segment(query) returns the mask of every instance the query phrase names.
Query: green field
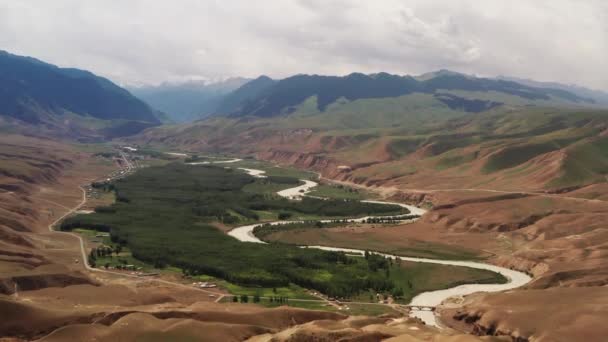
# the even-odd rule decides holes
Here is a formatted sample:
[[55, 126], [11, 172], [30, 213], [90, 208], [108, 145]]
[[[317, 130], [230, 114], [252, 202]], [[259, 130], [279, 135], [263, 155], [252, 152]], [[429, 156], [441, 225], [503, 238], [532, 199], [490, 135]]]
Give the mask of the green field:
[[[515, 108], [499, 107], [481, 113], [469, 114], [449, 109], [431, 97], [419, 93], [392, 99], [360, 99], [352, 102], [339, 100], [328, 106], [323, 113], [318, 112], [314, 98], [308, 99], [291, 116], [268, 119], [262, 118], [255, 121], [255, 127], [249, 122], [219, 118], [210, 119], [200, 126], [196, 125], [189, 131], [215, 138], [238, 136], [240, 132], [251, 130], [262, 136], [297, 129], [311, 129], [310, 141], [319, 141], [323, 146], [310, 151], [322, 158], [349, 163], [369, 164], [369, 166], [354, 168], [349, 177], [356, 182], [396, 180], [407, 182], [410, 176], [417, 179], [426, 174], [444, 182], [450, 187], [465, 185], [469, 187], [508, 187], [524, 184], [530, 187], [550, 189], [601, 182], [606, 179], [608, 159], [604, 154], [602, 131], [608, 121], [607, 111], [581, 108], [521, 107]], [[529, 166], [529, 161], [547, 155], [546, 161], [564, 158], [557, 171], [543, 177], [530, 177], [543, 171]], [[464, 92], [460, 95], [473, 100], [500, 95]], [[246, 160], [243, 165], [263, 169], [262, 163]], [[372, 108], [380, 122], [370, 122], [369, 112]], [[424, 116], [422, 112], [410, 113], [420, 109], [427, 110], [437, 116]], [[515, 103], [509, 97], [499, 98], [506, 103]], [[328, 195], [332, 195], [333, 190], [320, 188], [316, 191], [329, 191]], [[412, 154], [416, 162], [406, 161]], [[250, 146], [248, 150], [256, 150], [256, 146]], [[533, 165], [541, 166], [540, 160]], [[530, 178], [535, 181], [528, 185]]]
[[307, 194], [313, 196], [326, 198], [345, 199], [353, 199], [360, 200], [372, 197], [371, 195], [363, 190], [356, 189], [348, 187], [342, 185], [326, 184], [320, 184]]
[[266, 241], [286, 243], [297, 245], [320, 245], [373, 251], [390, 254], [404, 256], [451, 260], [479, 260], [484, 258], [476, 251], [451, 245], [408, 239], [398, 239], [394, 240], [375, 237], [373, 233], [367, 234], [347, 234], [339, 232], [334, 232], [333, 228], [301, 227], [294, 229], [281, 230], [280, 227], [267, 232], [262, 232], [263, 238]]

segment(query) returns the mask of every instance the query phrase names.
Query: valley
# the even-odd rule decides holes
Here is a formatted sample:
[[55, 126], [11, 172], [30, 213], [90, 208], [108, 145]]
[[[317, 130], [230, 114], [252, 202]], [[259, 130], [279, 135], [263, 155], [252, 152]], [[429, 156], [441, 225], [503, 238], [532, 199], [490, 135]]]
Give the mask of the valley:
[[[560, 259], [561, 271], [551, 259], [552, 249], [546, 250], [547, 244], [559, 243], [559, 235], [545, 242], [526, 242], [525, 230], [529, 226], [537, 230], [543, 224], [551, 224], [548, 229], [555, 233], [555, 226], [551, 222], [560, 222], [561, 218], [579, 220], [580, 215], [602, 215], [605, 202], [585, 187], [561, 194], [542, 191], [517, 191], [482, 189], [421, 189], [411, 190], [353, 182], [339, 178], [325, 181], [323, 195], [339, 199], [370, 198], [413, 203], [432, 209], [415, 222], [399, 223], [350, 222], [321, 228], [311, 227], [319, 220], [325, 220], [328, 214], [333, 221], [345, 213], [331, 211], [323, 214], [322, 206], [311, 211], [305, 206], [318, 204], [311, 202], [302, 207], [290, 205], [275, 207], [273, 195], [307, 182], [318, 183], [317, 174], [292, 168], [300, 164], [285, 164], [285, 160], [279, 160], [285, 167], [254, 160], [229, 157], [211, 158], [188, 165], [182, 164], [187, 155], [178, 152], [173, 155], [142, 150], [143, 155], [135, 158], [123, 152], [115, 155], [127, 172], [132, 165], [157, 165], [141, 168], [145, 181], [140, 185], [128, 183], [107, 201], [96, 202], [104, 207], [111, 205], [124, 205], [131, 219], [140, 222], [145, 217], [188, 217], [182, 210], [175, 214], [162, 210], [146, 201], [142, 208], [155, 208], [153, 214], [138, 214], [130, 204], [129, 190], [135, 194], [140, 190], [146, 197], [159, 193], [164, 194], [173, 203], [184, 203], [179, 199], [185, 189], [206, 189], [204, 183], [188, 179], [193, 176], [204, 176], [206, 172], [219, 172], [213, 186], [242, 184], [242, 193], [233, 199], [210, 196], [217, 201], [238, 206], [228, 210], [226, 214], [204, 214], [194, 226], [201, 227], [217, 221], [218, 225], [213, 231], [228, 231], [240, 224], [277, 220], [282, 217], [309, 221], [310, 225], [284, 231], [277, 229], [264, 237], [269, 241], [300, 245], [325, 245], [349, 250], [356, 249], [391, 255], [450, 260], [488, 260], [492, 263], [527, 271], [535, 276], [523, 293], [535, 293], [536, 289], [554, 287], [557, 276], [561, 285], [569, 284], [574, 285], [573, 291], [587, 280], [590, 287], [598, 276], [597, 270], [591, 267], [587, 273], [577, 265], [575, 252], [571, 264]], [[276, 297], [288, 298], [289, 306], [320, 310], [342, 312], [334, 306], [327, 304], [327, 299], [318, 299], [302, 288], [291, 284], [244, 286], [234, 284], [252, 277], [232, 278], [227, 282], [215, 271], [206, 271], [200, 275], [190, 271], [184, 272], [183, 263], [172, 267], [173, 261], [164, 259], [160, 254], [143, 255], [144, 261], [140, 264], [141, 254], [133, 260], [124, 253], [134, 253], [125, 242], [121, 258], [101, 259], [93, 274], [99, 274], [97, 281], [148, 284], [154, 288], [178, 289], [185, 292], [202, 292], [195, 298], [203, 302], [227, 301], [234, 296], [260, 297], [260, 304], [270, 307], [277, 306], [269, 298], [275, 298], [273, 287], [278, 291]], [[406, 284], [401, 302], [397, 301], [395, 305], [406, 303], [418, 293], [457, 285], [463, 282], [497, 282], [486, 274], [450, 269], [423, 267], [404, 261], [400, 266], [389, 266], [391, 278], [399, 284]], [[469, 308], [478, 308], [485, 299], [490, 297], [473, 295], [456, 304], [446, 302], [437, 308], [442, 323], [465, 330], [471, 326], [462, 322], [470, 319]], [[349, 301], [341, 300], [352, 314], [396, 314], [391, 305], [378, 305], [369, 308], [362, 302], [371, 302], [369, 292], [364, 291]], [[161, 273], [148, 279], [124, 271], [104, 270], [106, 262], [115, 268], [121, 259], [144, 268], [144, 273]], [[113, 214], [102, 210], [97, 214], [83, 214], [67, 219], [66, 225], [75, 220], [98, 224], [96, 216]], [[219, 285], [221, 289], [208, 291], [195, 288], [182, 275], [187, 273], [192, 281], [212, 282]], [[268, 207], [240, 208], [239, 196], [245, 196], [247, 203], [261, 195]], [[187, 241], [216, 239], [210, 235], [196, 237], [189, 231]], [[560, 286], [538, 298], [551, 300], [545, 296], [561, 296]], [[36, 301], [40, 300], [37, 294], [22, 291], [21, 295]], [[303, 205], [317, 195], [314, 186], [306, 191], [312, 198], [302, 200]], [[120, 184], [139, 173], [123, 178], [112, 179], [111, 184]], [[328, 264], [329, 269], [338, 280], [342, 271]], [[593, 226], [587, 226], [578, 239], [586, 239], [586, 232], [593, 232]], [[288, 191], [283, 197], [302, 196], [301, 191]], [[158, 251], [172, 247], [162, 243], [149, 250]], [[563, 276], [569, 273], [568, 266], [579, 270], [570, 278]], [[180, 220], [168, 222], [172, 229], [183, 224]], [[389, 207], [388, 216], [401, 215], [396, 209]], [[502, 309], [496, 307], [486, 308], [487, 315]], [[170, 181], [165, 188], [159, 180], [166, 176]], [[96, 162], [108, 165], [107, 159], [99, 156]], [[174, 240], [163, 236], [162, 230], [157, 230], [164, 242]], [[205, 203], [199, 192], [193, 199]], [[356, 262], [355, 273], [365, 270]], [[280, 254], [290, 254], [287, 244]], [[248, 255], [248, 264], [258, 252]], [[148, 239], [145, 234], [135, 233], [139, 238]], [[175, 211], [179, 206], [162, 206]], [[321, 290], [325, 285], [317, 283], [314, 287]], [[204, 215], [214, 215], [210, 222]], [[226, 264], [212, 260], [209, 264]], [[448, 278], [439, 275], [444, 273], [451, 274]], [[112, 245], [113, 241], [104, 240], [107, 244]], [[448, 230], [443, 230], [442, 225], [447, 225]], [[367, 210], [363, 205], [358, 210]], [[502, 302], [505, 307], [509, 307], [508, 303]], [[534, 263], [535, 259], [544, 263]]]
[[608, 216], [608, 114], [600, 92], [502, 77], [484, 77], [444, 70], [418, 75], [349, 73], [337, 77], [303, 73], [279, 79], [263, 76], [130, 88], [140, 99], [109, 80], [84, 70], [54, 66], [36, 59], [0, 52], [0, 169], [0, 316], [0, 341], [126, 340], [329, 341], [601, 341], [608, 333], [603, 322], [608, 315], [608, 264], [606, 224]]
[[[136, 247], [136, 245], [132, 245], [132, 242], [124, 240], [123, 236], [130, 233], [123, 233], [112, 230], [111, 238], [113, 243], [117, 242], [126, 248], [127, 246], [131, 249], [134, 256], [158, 267], [166, 267], [163, 265], [172, 265], [177, 266], [182, 269], [184, 274], [188, 275], [197, 276], [203, 270], [204, 274], [217, 276], [242, 284], [252, 284], [262, 285], [267, 287], [271, 285], [275, 287], [281, 287], [287, 285], [280, 282], [283, 280], [270, 278], [270, 273], [264, 273], [263, 268], [258, 272], [254, 272], [251, 268], [252, 263], [256, 264], [257, 257], [260, 261], [260, 264], [267, 263], [270, 261], [262, 261], [265, 259], [255, 256], [260, 254], [262, 250], [256, 252], [252, 251], [247, 253], [246, 246], [239, 246], [239, 252], [230, 252], [230, 247], [224, 243], [218, 243], [223, 239], [217, 240], [222, 235], [209, 235], [211, 232], [206, 233], [200, 232], [200, 237], [195, 237], [194, 232], [188, 233], [187, 238], [190, 241], [196, 240], [208, 242], [212, 238], [218, 241], [213, 245], [217, 245], [222, 250], [232, 255], [242, 255], [250, 266], [247, 274], [238, 273], [239, 266], [237, 260], [232, 261], [237, 263], [232, 266], [224, 266], [228, 269], [213, 269], [211, 265], [217, 266], [225, 263], [211, 260], [209, 261], [200, 261], [193, 264], [185, 264], [179, 259], [172, 260], [174, 259], [165, 260], [166, 256], [160, 254], [156, 254], [157, 256], [148, 257], [142, 254], [139, 250], [140, 247]], [[107, 231], [105, 227], [114, 225], [121, 221], [115, 221], [101, 217], [96, 217], [95, 214], [87, 214], [74, 217], [66, 221], [62, 225], [62, 229], [73, 229], [77, 227], [92, 228], [102, 231]], [[196, 182], [205, 181], [206, 173], [211, 172], [216, 172], [226, 170], [214, 168], [208, 170], [209, 166], [188, 166], [184, 169], [183, 167], [173, 166], [173, 172], [171, 168], [163, 171], [168, 173], [175, 172], [181, 172], [180, 180], [186, 175], [182, 173], [194, 172], [200, 180]], [[244, 220], [252, 219], [255, 215], [262, 216], [256, 211], [248, 216], [242, 216], [247, 213], [247, 209], [243, 208], [231, 209], [232, 215], [240, 215], [238, 216], [234, 216], [220, 215], [223, 225], [229, 225], [234, 224], [240, 220], [246, 219]], [[331, 277], [331, 285], [340, 284], [341, 273], [347, 270], [339, 270], [344, 268], [348, 265], [355, 265], [359, 262], [353, 264], [353, 260], [346, 262], [346, 259], [342, 259], [344, 264], [343, 266], [336, 268], [328, 268], [329, 274], [333, 274]], [[322, 282], [309, 284], [305, 287], [310, 287], [317, 288], [323, 292], [327, 293], [334, 297], [338, 296], [341, 297], [345, 296], [339, 292], [338, 288], [327, 288], [327, 285]], [[295, 254], [295, 258], [310, 258], [310, 261], [317, 267], [321, 267], [323, 260], [320, 256], [314, 256], [314, 254], [307, 256], [309, 252], [302, 251]], [[297, 207], [294, 207], [296, 211], [291, 213], [285, 208], [281, 209], [283, 214], [288, 213], [292, 217], [296, 219], [301, 218], [306, 218], [308, 221], [315, 218], [303, 212], [304, 216], [298, 216], [299, 214], [298, 210], [304, 210]], [[289, 249], [282, 251], [278, 248], [281, 246], [273, 246], [274, 252], [272, 253], [279, 253], [282, 255], [289, 255], [294, 253], [298, 249], [287, 252]], [[306, 264], [298, 260], [299, 269], [295, 265], [290, 267], [296, 267], [297, 273], [307, 272], [305, 270]], [[381, 210], [380, 204], [372, 203], [367, 204], [367, 206], [371, 206], [369, 210], [379, 211]], [[178, 250], [182, 253], [188, 253], [188, 248], [179, 244], [172, 250]], [[227, 179], [229, 183], [224, 183], [227, 184], [237, 182], [236, 179], [231, 181], [230, 180], [230, 173], [225, 173], [221, 178], [225, 180]], [[273, 261], [273, 274], [277, 274], [278, 268], [276, 267], [286, 267], [284, 266], [278, 266], [277, 261]], [[314, 203], [308, 203], [314, 199], [306, 199], [301, 202], [301, 206], [314, 205]], [[144, 233], [133, 234], [139, 239], [148, 239]], [[175, 242], [178, 237], [176, 234], [183, 234], [173, 231], [172, 234], [174, 236], [171, 240]], [[315, 200], [323, 202], [324, 205], [333, 203], [329, 200]], [[154, 179], [154, 183], [158, 186], [163, 183], [157, 179]], [[199, 224], [195, 223], [192, 225], [199, 227], [198, 229], [204, 229], [204, 227]], [[176, 230], [176, 223], [171, 223], [166, 229], [171, 226]], [[129, 208], [130, 215], [134, 215], [134, 208]], [[162, 217], [166, 217], [177, 216], [166, 213]], [[116, 189], [118, 194], [123, 193], [120, 187]], [[386, 209], [382, 210], [391, 210], [397, 212], [388, 205]], [[365, 281], [369, 282], [378, 281], [371, 278]], [[151, 249], [155, 251], [155, 254], [159, 252], [160, 248]], [[206, 268], [200, 268], [201, 264], [207, 264]], [[333, 211], [337, 210], [335, 202], [332, 206], [334, 207]], [[291, 273], [285, 273], [283, 274], [289, 278]], [[355, 272], [355, 268], [360, 267], [358, 266], [347, 272]], [[271, 180], [273, 176], [269, 176], [265, 181]], [[212, 196], [217, 202], [218, 198], [217, 195]], [[105, 213], [101, 209], [96, 209], [100, 213]], [[292, 281], [297, 282], [299, 278], [293, 278]], [[290, 197], [290, 194], [284, 194], [283, 197]], [[393, 273], [398, 271], [400, 267], [394, 269]], [[349, 287], [355, 286], [351, 282], [349, 282]], [[116, 208], [118, 204], [114, 204], [111, 208]], [[184, 188], [184, 186], [177, 184], [179, 188]], [[258, 174], [257, 172], [250, 172], [253, 170], [247, 170], [251, 173]], [[413, 288], [410, 288], [409, 291], [417, 291]], [[193, 260], [192, 257], [186, 257], [186, 259]], [[143, 170], [139, 172], [152, 171], [151, 170]], [[231, 234], [238, 229], [233, 229], [230, 234]], [[402, 283], [399, 288], [406, 286]], [[266, 212], [266, 217], [268, 217], [270, 213]], [[103, 265], [103, 259], [101, 259], [100, 264]], [[106, 212], [113, 213], [110, 209]], [[338, 257], [337, 261], [341, 258], [337, 256], [330, 259]], [[281, 190], [277, 193], [281, 196]], [[383, 288], [377, 288], [378, 292]], [[166, 241], [165, 237], [160, 240]], [[143, 175], [140, 177], [151, 177]], [[214, 254], [218, 252], [209, 251]], [[176, 252], [169, 252], [170, 254], [174, 254]], [[355, 210], [353, 207], [348, 210]], [[171, 184], [173, 188], [176, 184]], [[131, 203], [131, 199], [126, 203]], [[318, 213], [320, 209], [315, 209]], [[151, 229], [149, 224], [147, 229]], [[368, 210], [363, 207], [361, 208], [364, 210]], [[391, 211], [386, 212], [390, 215]], [[119, 186], [120, 182], [115, 184]], [[204, 201], [203, 199], [199, 199], [199, 201]], [[167, 249], [172, 247], [163, 247]], [[116, 197], [120, 199], [120, 195]], [[230, 203], [234, 203], [234, 201], [230, 201]], [[324, 212], [321, 208], [320, 212]], [[302, 253], [302, 257], [298, 255]], [[155, 214], [158, 214], [157, 209]], [[390, 216], [393, 217], [400, 217], [398, 216]], [[385, 285], [377, 285], [380, 286], [387, 286]], [[255, 205], [254, 206], [259, 207], [259, 205]], [[314, 261], [316, 257], [318, 260]], [[234, 271], [227, 271], [230, 269]], [[203, 216], [203, 222], [205, 220]], [[284, 249], [286, 247], [280, 247]], [[133, 248], [137, 248], [134, 251]], [[220, 258], [224, 258], [221, 255]], [[263, 208], [267, 211], [268, 209]], [[211, 175], [206, 176], [210, 177]]]

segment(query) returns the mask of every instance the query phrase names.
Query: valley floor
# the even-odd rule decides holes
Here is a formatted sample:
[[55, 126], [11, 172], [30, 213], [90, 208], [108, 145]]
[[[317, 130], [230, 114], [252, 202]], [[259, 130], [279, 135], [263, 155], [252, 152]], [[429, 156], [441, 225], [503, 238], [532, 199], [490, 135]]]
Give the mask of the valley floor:
[[[116, 167], [96, 160], [91, 164], [90, 154], [65, 146], [68, 164], [51, 179], [23, 185], [0, 194], [10, 206], [4, 208], [2, 260], [4, 295], [0, 295], [0, 314], [11, 318], [0, 323], [1, 335], [28, 338], [47, 336], [42, 340], [59, 341], [78, 336], [89, 336], [108, 341], [118, 338], [183, 338], [240, 340], [255, 336], [299, 336], [312, 333], [318, 336], [333, 336], [335, 329], [350, 329], [349, 336], [365, 336], [378, 339], [401, 335], [439, 341], [448, 338], [449, 330], [441, 333], [408, 320], [389, 318], [344, 319], [340, 314], [281, 308], [269, 310], [252, 305], [211, 303], [219, 297], [209, 297], [209, 293], [172, 284], [176, 279], [167, 278], [167, 283], [98, 272], [88, 273], [81, 262], [78, 242], [74, 237], [49, 233], [47, 226], [80, 202], [81, 194], [79, 186], [106, 174]], [[433, 210], [416, 223], [386, 227], [367, 225], [298, 232], [289, 236], [278, 234], [269, 238], [300, 243], [312, 243], [321, 240], [346, 247], [367, 248], [431, 257], [450, 258], [457, 256], [471, 258], [489, 258], [493, 263], [526, 271], [534, 275], [533, 282], [524, 289], [496, 294], [476, 294], [444, 305], [440, 310], [442, 321], [452, 327], [477, 334], [506, 335], [544, 341], [601, 340], [608, 334], [602, 322], [607, 317], [606, 258], [602, 250], [608, 203], [604, 202], [602, 183], [560, 195], [509, 193], [467, 190], [433, 191], [366, 187], [365, 191], [376, 192], [378, 197], [417, 203], [433, 204]], [[27, 278], [31, 288], [22, 285], [17, 295], [12, 294], [15, 282]], [[334, 320], [332, 327], [316, 322], [320, 319]], [[472, 336], [459, 336], [463, 340], [477, 340]], [[16, 227], [26, 226], [29, 231], [21, 232]], [[2, 184], [18, 184], [13, 179]], [[207, 332], [205, 336], [198, 334], [201, 329]], [[27, 265], [22, 256], [27, 254]]]

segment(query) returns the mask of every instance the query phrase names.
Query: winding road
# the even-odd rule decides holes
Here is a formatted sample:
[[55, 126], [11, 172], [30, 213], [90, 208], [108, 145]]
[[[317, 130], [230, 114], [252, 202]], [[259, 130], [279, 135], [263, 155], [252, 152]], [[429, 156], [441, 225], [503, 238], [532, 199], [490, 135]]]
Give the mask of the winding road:
[[[442, 290], [424, 292], [414, 297], [409, 305], [415, 307], [436, 307], [448, 298], [468, 295], [477, 292], [496, 292], [508, 290], [523, 286], [531, 281], [531, 277], [524, 273], [499, 266], [479, 262], [406, 257], [381, 253], [376, 253], [386, 257], [397, 258], [405, 261], [427, 263], [467, 267], [492, 271], [500, 274], [509, 280], [504, 284], [466, 284]], [[263, 224], [253, 224], [232, 229], [228, 234], [242, 242], [264, 243], [253, 234], [253, 229]], [[281, 196], [292, 199], [297, 199], [315, 187], [318, 183], [308, 180], [302, 180], [306, 184], [277, 192]], [[434, 312], [429, 310], [410, 311], [410, 316], [419, 318], [429, 325], [440, 327]], [[422, 216], [426, 213], [424, 209], [400, 203], [369, 200], [364, 202], [371, 203], [399, 205], [410, 210], [411, 214]], [[331, 251], [338, 251], [353, 254], [364, 255], [363, 250], [321, 246], [305, 246], [305, 248], [313, 248]], [[249, 174], [258, 177], [264, 174], [264, 170], [244, 169]], [[269, 224], [278, 225], [299, 221], [277, 221]], [[368, 217], [349, 220], [353, 222], [364, 222]]]

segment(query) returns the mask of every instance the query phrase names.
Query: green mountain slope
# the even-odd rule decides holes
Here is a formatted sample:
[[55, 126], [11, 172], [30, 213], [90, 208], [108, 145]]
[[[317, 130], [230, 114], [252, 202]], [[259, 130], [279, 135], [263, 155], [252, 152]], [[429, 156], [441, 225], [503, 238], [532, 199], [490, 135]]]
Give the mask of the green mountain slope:
[[[308, 101], [314, 97], [316, 102], [316, 108], [307, 103], [307, 110], [315, 109], [319, 112], [325, 112], [333, 106], [364, 100], [377, 99], [387, 100], [417, 94], [428, 95], [453, 111], [470, 112], [481, 112], [507, 104], [542, 105], [544, 106], [554, 104], [576, 106], [595, 106], [595, 101], [561, 89], [533, 87], [510, 81], [474, 77], [443, 70], [438, 72], [424, 75], [416, 78], [411, 76], [400, 76], [383, 73], [368, 75], [356, 73], [345, 76], [296, 75], [273, 83], [268, 82], [257, 88], [257, 94], [237, 99], [240, 104], [221, 108], [220, 112], [235, 117], [253, 116], [262, 117], [274, 117], [290, 115], [297, 112]], [[254, 84], [252, 83], [241, 87], [245, 89]]]
[[[365, 115], [376, 100], [359, 100], [348, 103], [358, 109], [340, 111], [330, 105], [324, 114], [306, 114], [306, 110], [313, 112], [317, 110], [313, 100], [290, 116], [266, 118], [211, 118], [194, 124], [152, 129], [132, 138], [132, 142], [150, 146], [169, 145], [185, 150], [201, 152], [251, 154], [260, 158], [316, 170], [330, 177], [361, 183], [376, 184], [406, 184], [413, 188], [481, 188], [546, 190], [580, 186], [605, 181], [608, 174], [608, 157], [606, 143], [608, 132], [608, 111], [590, 109], [535, 107], [499, 108], [478, 113], [450, 112], [448, 107], [433, 108], [433, 97], [428, 95], [415, 95], [420, 107], [403, 112], [397, 104], [393, 109], [395, 115], [403, 118], [399, 125], [391, 115]], [[411, 94], [397, 99], [408, 103], [412, 103]]]

